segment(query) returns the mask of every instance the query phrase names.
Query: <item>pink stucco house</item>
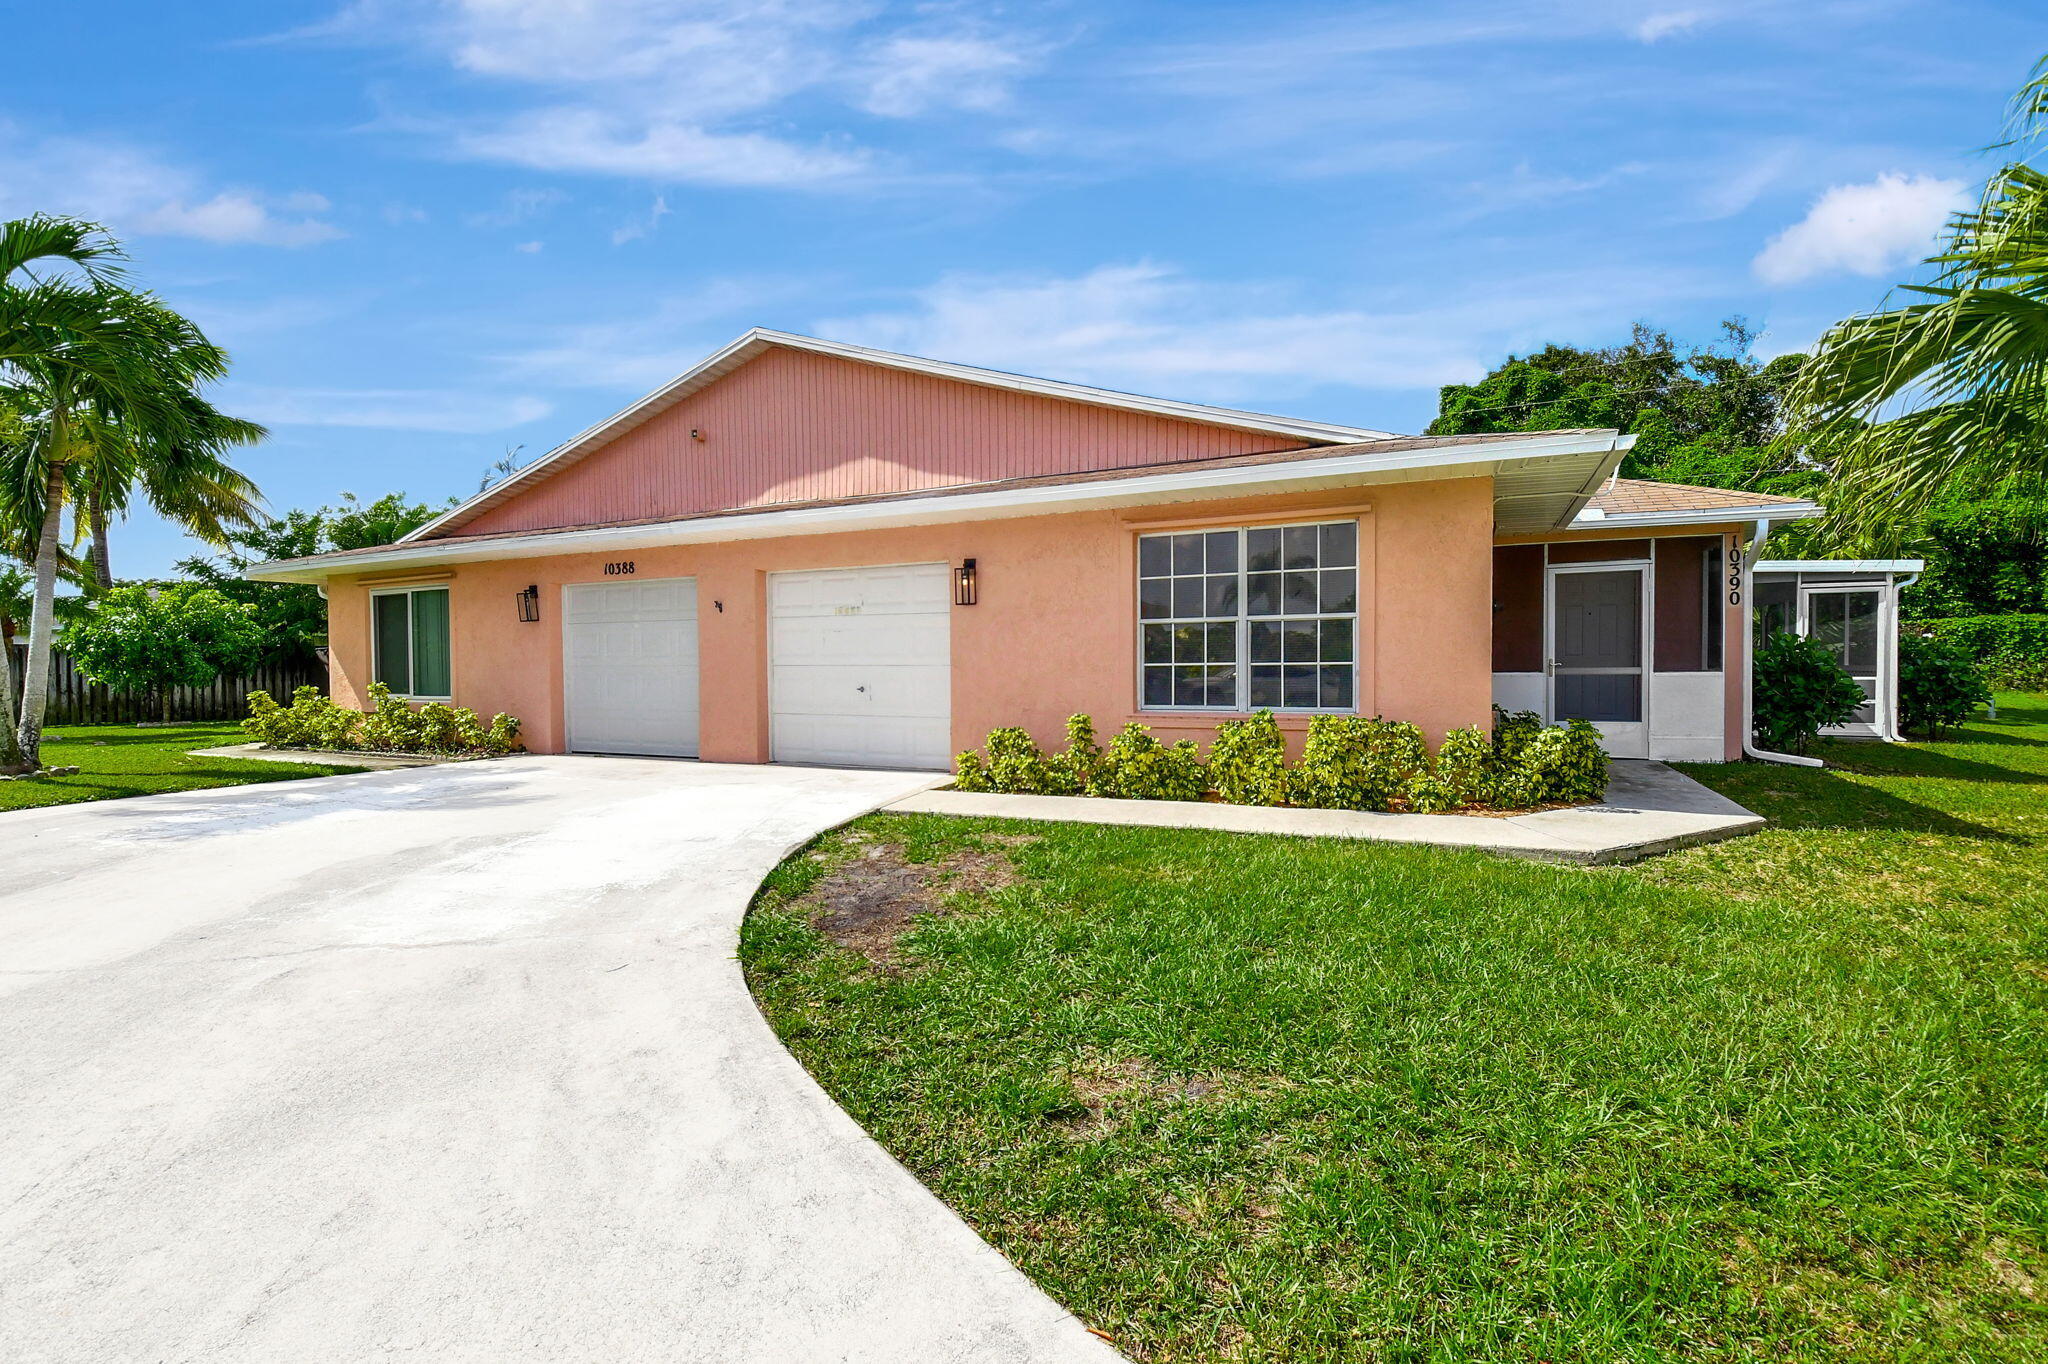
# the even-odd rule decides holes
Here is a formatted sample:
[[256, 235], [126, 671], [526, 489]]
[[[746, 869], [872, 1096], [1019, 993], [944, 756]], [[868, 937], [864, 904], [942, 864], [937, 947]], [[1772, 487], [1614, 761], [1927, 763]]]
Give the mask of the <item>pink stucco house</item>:
[[937, 769], [999, 725], [1020, 724], [1052, 742], [1070, 712], [1089, 711], [1105, 731], [1136, 718], [1166, 737], [1208, 739], [1219, 721], [1268, 706], [1296, 733], [1313, 713], [1361, 713], [1413, 720], [1431, 734], [1489, 721], [1491, 704], [1595, 721], [1614, 755], [1713, 760], [1744, 750], [1750, 565], [1770, 523], [1817, 514], [1810, 502], [1615, 478], [1630, 437], [1600, 430], [1422, 438], [1132, 395], [758, 330], [392, 546], [259, 565], [252, 578], [321, 584], [329, 603], [332, 695], [357, 705], [374, 679], [403, 695], [520, 715], [531, 749]]

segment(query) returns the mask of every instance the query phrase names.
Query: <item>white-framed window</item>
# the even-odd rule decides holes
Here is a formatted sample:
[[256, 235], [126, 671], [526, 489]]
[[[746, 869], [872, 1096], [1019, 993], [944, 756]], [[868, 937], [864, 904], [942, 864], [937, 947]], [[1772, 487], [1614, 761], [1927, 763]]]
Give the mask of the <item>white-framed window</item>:
[[1356, 708], [1358, 522], [1345, 521], [1147, 534], [1138, 541], [1140, 709], [1351, 711]]
[[371, 596], [374, 680], [384, 683], [394, 694], [411, 699], [446, 700], [452, 697], [449, 592], [446, 587], [375, 590]]

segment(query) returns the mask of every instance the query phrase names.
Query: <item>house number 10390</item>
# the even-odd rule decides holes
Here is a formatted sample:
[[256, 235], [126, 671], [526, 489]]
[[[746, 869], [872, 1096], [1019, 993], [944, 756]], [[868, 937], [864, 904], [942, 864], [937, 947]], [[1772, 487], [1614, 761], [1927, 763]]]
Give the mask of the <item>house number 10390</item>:
[[603, 574], [610, 576], [631, 575], [635, 573], [635, 561], [619, 561], [604, 563]]

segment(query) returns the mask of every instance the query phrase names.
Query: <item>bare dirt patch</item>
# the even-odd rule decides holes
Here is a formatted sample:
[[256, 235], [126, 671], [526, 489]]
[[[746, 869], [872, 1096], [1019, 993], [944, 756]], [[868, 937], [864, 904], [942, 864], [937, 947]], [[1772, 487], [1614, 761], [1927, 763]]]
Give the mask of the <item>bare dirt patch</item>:
[[[963, 894], [984, 894], [1018, 883], [1020, 879], [1006, 853], [979, 848], [933, 862], [909, 862], [899, 844], [878, 843], [859, 848], [850, 859], [827, 872], [800, 901], [815, 929], [841, 947], [854, 951], [880, 966], [894, 966], [898, 939], [921, 919], [944, 913], [953, 897]], [[1021, 841], [1012, 835], [1004, 843]]]
[[1091, 1057], [1068, 1072], [1067, 1080], [1076, 1102], [1071, 1110], [1063, 1110], [1054, 1121], [1071, 1136], [1088, 1140], [1103, 1135], [1120, 1124], [1124, 1110], [1136, 1102], [1212, 1104], [1289, 1087], [1285, 1078], [1218, 1074], [1191, 1076], [1162, 1075], [1146, 1060], [1134, 1057], [1114, 1058]]

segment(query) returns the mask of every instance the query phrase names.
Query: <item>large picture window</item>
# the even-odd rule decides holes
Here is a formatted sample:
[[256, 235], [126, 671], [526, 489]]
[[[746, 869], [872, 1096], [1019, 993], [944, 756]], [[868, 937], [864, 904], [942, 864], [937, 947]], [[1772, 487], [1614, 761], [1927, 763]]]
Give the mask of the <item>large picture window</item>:
[[449, 589], [443, 587], [375, 592], [371, 597], [375, 680], [384, 683], [394, 694], [410, 698], [447, 699], [451, 696]]
[[1355, 520], [1316, 524], [1143, 535], [1138, 544], [1141, 705], [1147, 709], [1286, 710], [1354, 710], [1356, 703], [1358, 544]]

